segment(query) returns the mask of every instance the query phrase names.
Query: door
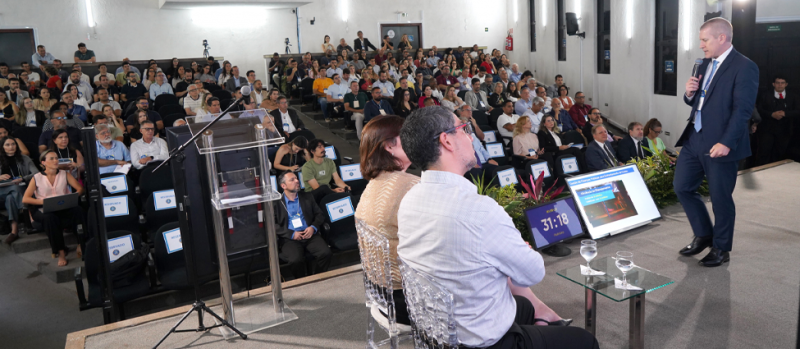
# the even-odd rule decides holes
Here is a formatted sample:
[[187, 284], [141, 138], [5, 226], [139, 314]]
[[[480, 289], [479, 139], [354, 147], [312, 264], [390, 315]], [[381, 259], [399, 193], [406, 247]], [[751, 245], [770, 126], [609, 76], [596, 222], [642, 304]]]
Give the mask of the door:
[[[394, 48], [397, 49], [401, 39], [404, 34], [408, 35], [410, 41], [413, 49], [409, 53], [413, 56], [413, 51], [421, 47], [422, 47], [422, 40], [421, 35], [422, 27], [421, 23], [406, 23], [404, 24], [380, 24], [381, 34], [381, 41], [379, 41], [382, 45], [382, 39], [385, 35], [389, 35], [390, 40], [392, 43]], [[377, 47], [379, 43], [375, 43]]]

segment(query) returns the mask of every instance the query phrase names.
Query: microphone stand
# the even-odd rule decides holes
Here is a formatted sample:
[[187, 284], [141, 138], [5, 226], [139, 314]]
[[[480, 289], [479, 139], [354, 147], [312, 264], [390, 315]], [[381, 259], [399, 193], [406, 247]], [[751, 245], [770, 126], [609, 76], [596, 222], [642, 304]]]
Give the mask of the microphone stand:
[[154, 173], [160, 169], [163, 166], [168, 163], [171, 159], [176, 158], [179, 162], [183, 161], [184, 157], [183, 153], [184, 149], [188, 147], [208, 129], [229, 112], [232, 108], [240, 103], [245, 98], [249, 98], [249, 93], [246, 95], [242, 94], [242, 98], [237, 99], [224, 111], [195, 134], [186, 142], [174, 150], [170, 152], [169, 157], [156, 167], [152, 172]]

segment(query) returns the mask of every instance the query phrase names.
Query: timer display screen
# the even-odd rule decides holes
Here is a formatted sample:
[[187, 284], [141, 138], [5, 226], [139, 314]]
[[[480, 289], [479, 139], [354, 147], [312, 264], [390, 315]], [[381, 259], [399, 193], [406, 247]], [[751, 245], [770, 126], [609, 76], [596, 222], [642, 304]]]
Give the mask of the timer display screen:
[[572, 197], [567, 197], [562, 199], [546, 203], [526, 210], [525, 215], [537, 250], [583, 234], [583, 228]]

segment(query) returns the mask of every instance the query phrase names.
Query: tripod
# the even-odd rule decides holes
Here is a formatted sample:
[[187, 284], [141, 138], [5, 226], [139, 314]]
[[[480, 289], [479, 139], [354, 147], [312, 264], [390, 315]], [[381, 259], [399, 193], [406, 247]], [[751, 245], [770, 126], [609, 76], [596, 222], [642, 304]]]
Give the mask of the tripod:
[[[225, 326], [239, 335], [243, 339], [247, 339], [247, 335], [243, 333], [219, 316], [206, 306], [204, 302], [197, 297], [195, 298], [197, 299], [193, 304], [192, 308], [187, 312], [153, 348], [156, 349], [171, 333], [188, 332], [204, 332], [218, 327]], [[198, 315], [198, 327], [194, 329], [177, 330], [178, 326], [194, 311], [197, 311]], [[206, 312], [218, 320], [220, 323], [207, 327], [203, 324], [203, 312]]]

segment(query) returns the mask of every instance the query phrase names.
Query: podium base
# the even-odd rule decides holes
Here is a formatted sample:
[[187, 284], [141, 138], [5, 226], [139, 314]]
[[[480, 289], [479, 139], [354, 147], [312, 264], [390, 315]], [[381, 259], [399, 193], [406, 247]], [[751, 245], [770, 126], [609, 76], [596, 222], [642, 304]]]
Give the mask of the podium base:
[[[240, 299], [233, 302], [234, 315], [236, 328], [245, 334], [248, 334], [298, 319], [298, 317], [284, 304], [279, 311], [276, 311], [271, 292], [267, 294]], [[226, 327], [219, 327], [221, 334], [226, 340], [238, 337], [238, 334]], [[215, 319], [215, 322], [219, 321]]]

